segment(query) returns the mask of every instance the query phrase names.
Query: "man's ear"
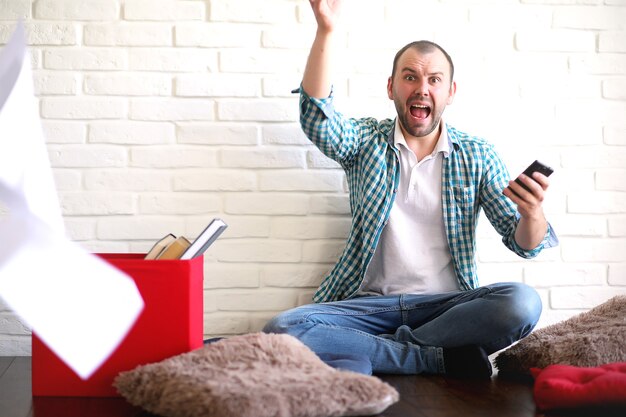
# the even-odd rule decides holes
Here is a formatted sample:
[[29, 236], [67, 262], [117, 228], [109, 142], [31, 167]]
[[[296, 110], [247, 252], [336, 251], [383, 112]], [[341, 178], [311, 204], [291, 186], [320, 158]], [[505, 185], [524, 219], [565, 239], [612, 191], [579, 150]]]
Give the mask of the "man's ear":
[[447, 105], [449, 105], [453, 103], [454, 97], [456, 93], [456, 83], [454, 80], [451, 84], [449, 94], [449, 96], [447, 100]]
[[388, 79], [387, 89], [388, 97], [391, 100], [393, 100], [392, 79], [391, 75]]

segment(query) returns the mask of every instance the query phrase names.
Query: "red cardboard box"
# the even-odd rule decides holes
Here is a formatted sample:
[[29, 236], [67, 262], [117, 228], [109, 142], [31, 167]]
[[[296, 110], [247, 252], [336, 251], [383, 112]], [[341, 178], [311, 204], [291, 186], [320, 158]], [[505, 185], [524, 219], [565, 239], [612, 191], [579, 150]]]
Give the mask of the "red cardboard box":
[[144, 300], [145, 307], [130, 332], [108, 359], [88, 380], [83, 380], [63, 362], [33, 333], [32, 340], [32, 396], [64, 396], [109, 397], [119, 396], [112, 384], [114, 378], [122, 371], [133, 369], [138, 365], [157, 362], [172, 356], [193, 350], [202, 346], [203, 336], [203, 256], [188, 260], [144, 260], [142, 254], [100, 254], [101, 257], [133, 278]]

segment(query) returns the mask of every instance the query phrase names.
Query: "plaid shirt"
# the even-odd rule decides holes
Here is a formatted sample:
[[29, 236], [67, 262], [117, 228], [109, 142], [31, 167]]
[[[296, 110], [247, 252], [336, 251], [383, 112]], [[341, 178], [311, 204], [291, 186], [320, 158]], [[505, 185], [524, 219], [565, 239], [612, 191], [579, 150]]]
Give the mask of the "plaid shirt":
[[[314, 302], [335, 301], [352, 297], [357, 293], [390, 213], [397, 191], [400, 175], [398, 153], [393, 141], [395, 119], [377, 120], [373, 118], [354, 119], [345, 117], [334, 109], [332, 95], [325, 99], [311, 98], [300, 88], [300, 123], [305, 134], [324, 154], [338, 162], [345, 171], [350, 192], [350, 206], [353, 219], [346, 246], [338, 262], [322, 283], [314, 296]], [[510, 179], [506, 168], [492, 146], [483, 139], [468, 135], [446, 125], [451, 151], [442, 166], [442, 207], [447, 238], [460, 288], [466, 290], [478, 287], [475, 256], [476, 248], [476, 225], [482, 208], [508, 249], [525, 258], [535, 257], [544, 247], [555, 246], [558, 242], [551, 225], [539, 246], [529, 251], [522, 249], [515, 241], [514, 236], [519, 218], [515, 204], [501, 193]]]

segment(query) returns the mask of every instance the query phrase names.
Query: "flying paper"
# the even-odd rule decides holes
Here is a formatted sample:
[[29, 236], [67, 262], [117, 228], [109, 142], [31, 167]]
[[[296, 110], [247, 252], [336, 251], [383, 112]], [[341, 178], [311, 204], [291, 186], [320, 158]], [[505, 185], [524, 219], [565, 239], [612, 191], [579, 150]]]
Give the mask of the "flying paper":
[[19, 315], [56, 354], [83, 379], [87, 379], [111, 354], [127, 334], [143, 308], [143, 301], [132, 279], [96, 256], [90, 254], [65, 237], [63, 223], [34, 96], [30, 61], [26, 49], [24, 26], [19, 23], [12, 37], [0, 53], [0, 200], [9, 212], [0, 218], [0, 295], [14, 312]]

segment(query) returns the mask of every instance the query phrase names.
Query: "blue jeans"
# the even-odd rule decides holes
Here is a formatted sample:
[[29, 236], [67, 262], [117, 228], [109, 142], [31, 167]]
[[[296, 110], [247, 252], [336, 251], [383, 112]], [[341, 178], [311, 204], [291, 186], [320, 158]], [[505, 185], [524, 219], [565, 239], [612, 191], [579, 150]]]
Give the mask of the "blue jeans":
[[534, 289], [524, 284], [516, 283], [497, 283], [468, 291], [423, 295], [366, 296], [342, 301], [307, 305], [283, 312], [268, 322], [263, 331], [269, 333], [287, 333], [297, 338], [319, 355], [329, 353], [350, 356], [369, 357], [374, 373], [415, 374], [444, 372], [443, 348], [471, 345], [481, 346], [489, 354], [504, 348], [529, 334], [539, 319], [542, 308], [540, 297]]

